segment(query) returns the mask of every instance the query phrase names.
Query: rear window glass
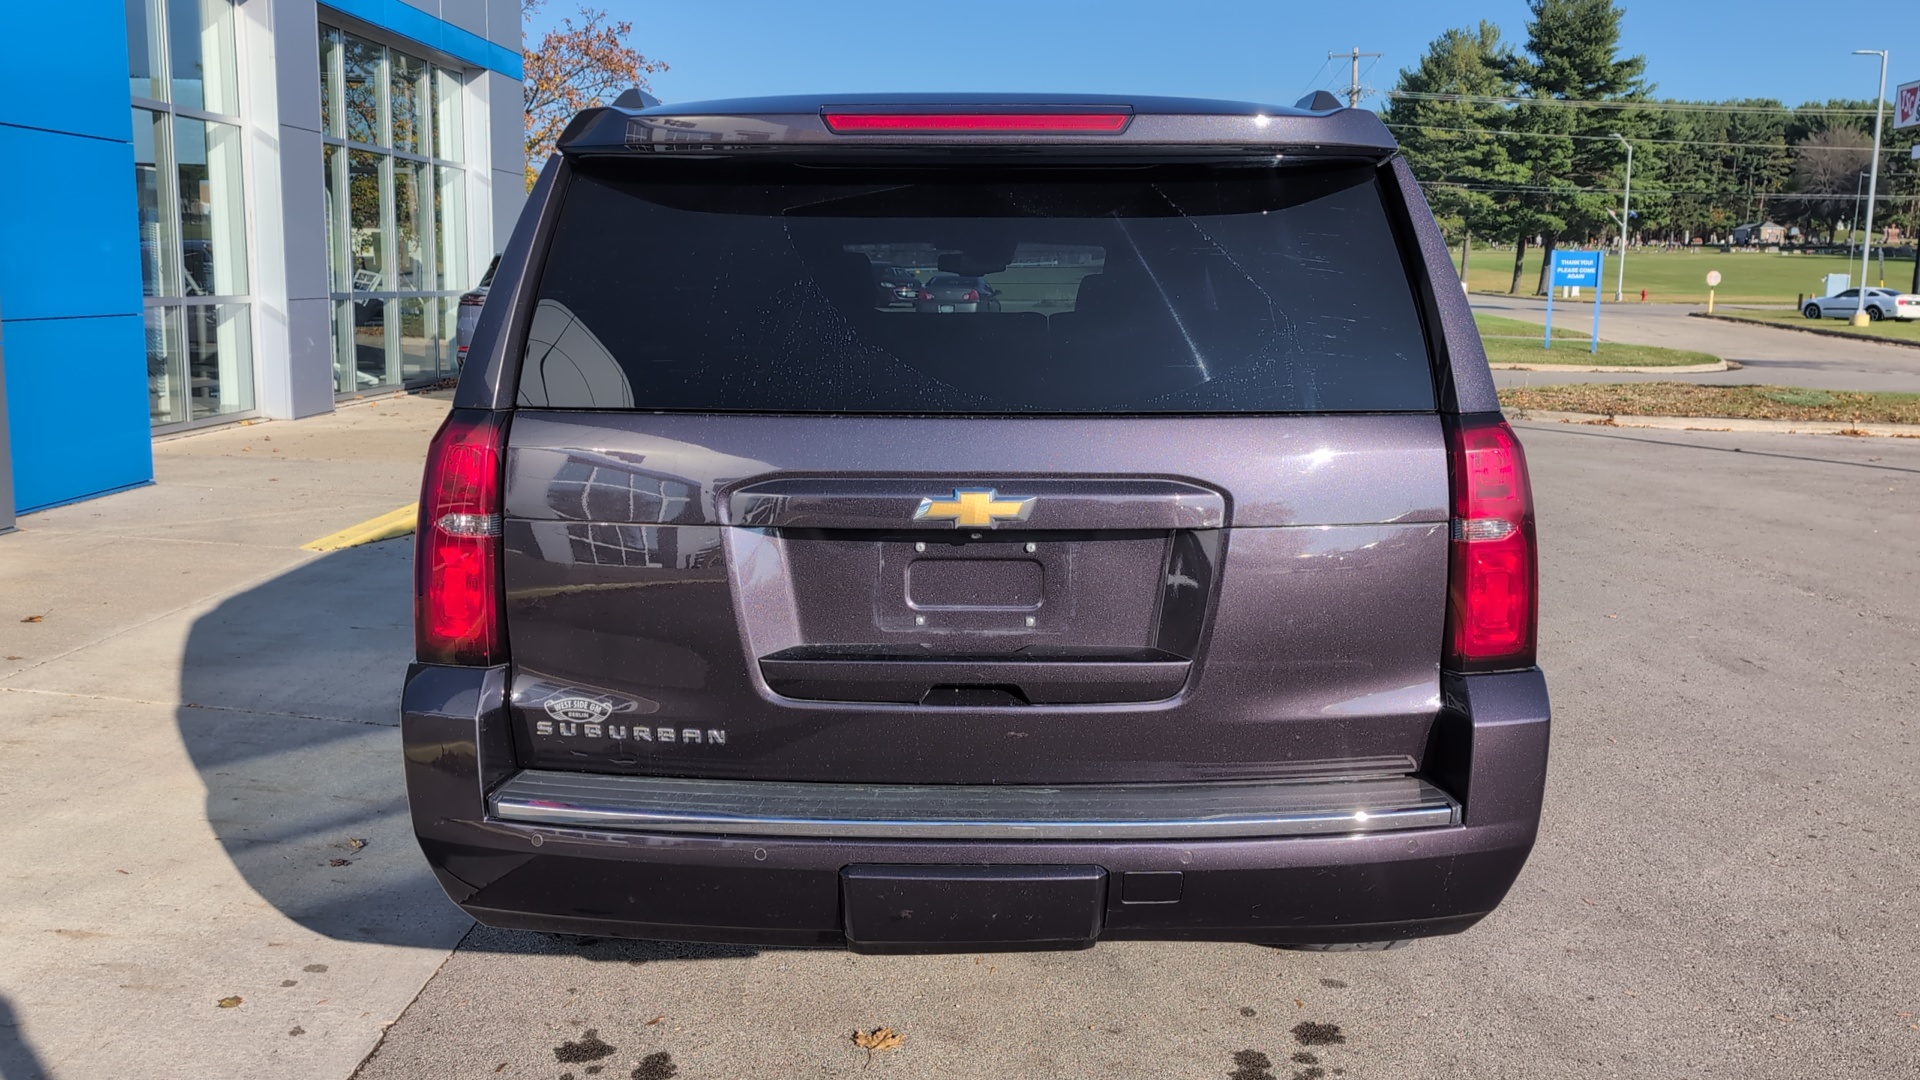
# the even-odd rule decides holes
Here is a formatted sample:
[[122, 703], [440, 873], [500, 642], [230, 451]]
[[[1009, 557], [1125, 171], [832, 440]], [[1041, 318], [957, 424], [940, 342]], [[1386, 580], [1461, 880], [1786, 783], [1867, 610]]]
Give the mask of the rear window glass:
[[1435, 408], [1427, 344], [1373, 167], [1113, 167], [1066, 170], [857, 169], [805, 166], [587, 162], [567, 188], [530, 321], [519, 403], [532, 407], [860, 413], [1183, 413], [1423, 411]]

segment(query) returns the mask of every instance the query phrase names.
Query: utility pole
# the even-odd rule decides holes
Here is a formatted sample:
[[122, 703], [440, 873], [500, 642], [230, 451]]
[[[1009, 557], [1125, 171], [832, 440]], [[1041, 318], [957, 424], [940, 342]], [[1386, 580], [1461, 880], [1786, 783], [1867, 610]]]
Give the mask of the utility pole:
[[[1626, 158], [1622, 208], [1620, 214], [1620, 246], [1616, 285], [1616, 303], [1621, 302], [1623, 298], [1625, 264], [1626, 260], [1630, 217], [1630, 200], [1633, 154], [1633, 144], [1618, 132], [1610, 134], [1610, 138], [1619, 141], [1626, 149]], [[1596, 293], [1603, 287], [1600, 283], [1596, 283]]]
[[1889, 54], [1887, 50], [1855, 50], [1854, 55], [1877, 55], [1881, 60], [1879, 86], [1876, 101], [1873, 154], [1865, 210], [1865, 225], [1862, 233], [1861, 274], [1858, 308], [1851, 321], [1853, 326], [1866, 326], [1870, 321], [1866, 311], [1867, 279], [1873, 220], [1874, 202], [1877, 197], [1877, 180], [1882, 131], [1886, 77]]
[[1329, 60], [1348, 57], [1351, 61], [1351, 76], [1348, 94], [1348, 107], [1357, 107], [1361, 96], [1360, 71], [1360, 61], [1363, 57], [1370, 58], [1382, 58], [1384, 53], [1377, 52], [1363, 52], [1356, 46], [1349, 53], [1331, 52], [1327, 54]]

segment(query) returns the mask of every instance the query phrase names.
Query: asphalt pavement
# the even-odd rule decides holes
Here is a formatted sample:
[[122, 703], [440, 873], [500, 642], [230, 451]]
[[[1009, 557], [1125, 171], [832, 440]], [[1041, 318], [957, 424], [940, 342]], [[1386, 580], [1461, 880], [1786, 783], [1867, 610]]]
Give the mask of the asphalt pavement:
[[[1507, 904], [1471, 932], [1380, 954], [1308, 954], [1225, 944], [1113, 943], [1076, 953], [908, 957], [564, 939], [476, 928], [392, 1028], [356, 1080], [432, 1077], [897, 1077], [1420, 1078], [1909, 1076], [1920, 1065], [1920, 895], [1914, 888], [1920, 761], [1920, 443], [1893, 439], [1638, 432], [1558, 425], [1522, 425], [1539, 497], [1544, 586], [1542, 659], [1556, 699], [1554, 756], [1541, 842]], [[887, 1025], [906, 1036], [900, 1046], [868, 1056], [849, 1037]]]
[[[1673, 380], [1711, 384], [1768, 384], [1830, 390], [1920, 392], [1920, 347], [1901, 346], [1693, 317], [1690, 313], [1700, 309], [1683, 304], [1603, 303], [1601, 337], [1607, 340], [1705, 352], [1741, 363], [1741, 369], [1698, 374], [1568, 373], [1528, 371], [1495, 371], [1500, 386], [1514, 386], [1582, 382], [1627, 382]], [[1470, 298], [1475, 311], [1544, 324], [1546, 304], [1543, 299], [1475, 294]], [[1554, 323], [1586, 333], [1592, 325], [1592, 304], [1557, 301]]]
[[[1920, 440], [1673, 432], [1523, 423], [1539, 499], [1544, 583], [1542, 658], [1557, 705], [1554, 756], [1540, 846], [1505, 906], [1471, 932], [1382, 954], [1307, 954], [1221, 944], [1114, 943], [1083, 952], [914, 958], [568, 939], [477, 929], [440, 895], [407, 831], [394, 708], [410, 641], [407, 540], [317, 555], [298, 545], [411, 499], [425, 442], [445, 402], [407, 397], [307, 422], [234, 428], [156, 446], [161, 485], [28, 517], [0, 550], [0, 842], [10, 854], [0, 905], [0, 1076], [388, 1078], [1011, 1077], [1706, 1077], [1903, 1076], [1920, 1069], [1920, 898], [1914, 884], [1920, 765]], [[884, 1025], [905, 1040], [870, 1057], [849, 1036]]]

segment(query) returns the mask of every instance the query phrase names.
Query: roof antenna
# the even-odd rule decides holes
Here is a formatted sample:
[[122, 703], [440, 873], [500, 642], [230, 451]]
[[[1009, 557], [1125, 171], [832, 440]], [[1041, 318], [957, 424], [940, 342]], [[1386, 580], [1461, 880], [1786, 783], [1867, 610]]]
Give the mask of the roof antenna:
[[1343, 108], [1342, 101], [1335, 95], [1323, 89], [1312, 92], [1296, 101], [1295, 108], [1308, 111], [1320, 112], [1337, 110]]
[[632, 87], [622, 92], [612, 103], [614, 107], [632, 110], [636, 110], [657, 107], [662, 104], [660, 100], [648, 92], [637, 87]]

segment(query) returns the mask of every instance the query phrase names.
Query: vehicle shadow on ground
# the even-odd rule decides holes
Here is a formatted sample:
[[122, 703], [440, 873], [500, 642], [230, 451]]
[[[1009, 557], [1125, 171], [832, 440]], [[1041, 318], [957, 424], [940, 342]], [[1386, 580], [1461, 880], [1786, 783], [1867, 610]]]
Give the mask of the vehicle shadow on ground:
[[0, 995], [0, 1080], [39, 1080], [50, 1075], [37, 1054], [21, 1035], [19, 1021], [13, 1010], [10, 1002], [4, 995]]
[[[327, 554], [233, 596], [194, 621], [188, 633], [180, 670], [179, 733], [206, 788], [206, 816], [226, 853], [251, 888], [288, 918], [331, 939], [439, 949], [453, 948], [475, 925], [446, 898], [412, 836], [403, 780], [398, 703], [412, 644], [412, 543], [405, 538]], [[595, 943], [544, 934], [483, 930], [468, 945], [493, 952], [573, 954], [624, 962], [752, 955], [752, 951], [661, 943]]]

